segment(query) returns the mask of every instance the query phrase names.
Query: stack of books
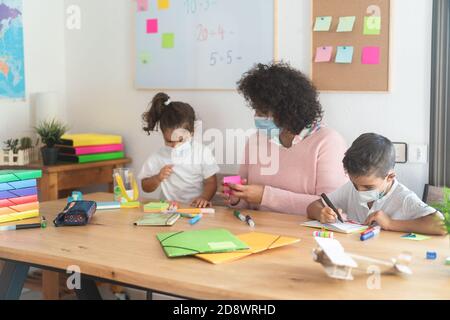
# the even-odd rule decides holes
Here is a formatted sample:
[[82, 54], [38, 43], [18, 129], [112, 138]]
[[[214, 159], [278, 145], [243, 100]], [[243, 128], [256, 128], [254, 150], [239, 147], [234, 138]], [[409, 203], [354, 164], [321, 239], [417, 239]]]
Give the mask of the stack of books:
[[37, 179], [42, 177], [42, 170], [0, 170], [0, 224], [6, 223], [39, 217], [39, 206], [37, 184]]
[[117, 135], [91, 134], [67, 134], [62, 136], [61, 145], [57, 145], [59, 151], [58, 160], [63, 162], [84, 163], [118, 159], [124, 158], [124, 146], [122, 142], [122, 137]]

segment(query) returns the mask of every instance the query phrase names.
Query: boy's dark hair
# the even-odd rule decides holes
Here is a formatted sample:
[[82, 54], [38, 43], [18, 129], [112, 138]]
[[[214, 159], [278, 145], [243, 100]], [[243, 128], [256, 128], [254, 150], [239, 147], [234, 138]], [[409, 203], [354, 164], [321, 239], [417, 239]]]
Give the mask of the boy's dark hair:
[[298, 134], [306, 127], [321, 119], [322, 117], [322, 108], [318, 98], [318, 93], [310, 80], [301, 72], [293, 68], [289, 64], [282, 62], [276, 62], [269, 64], [257, 64], [252, 69], [245, 73], [238, 83], [238, 92], [250, 103], [250, 107], [264, 115], [272, 114], [276, 125], [281, 128], [288, 130], [291, 134]]
[[143, 130], [149, 134], [153, 131], [157, 131], [158, 125], [163, 132], [168, 129], [175, 129], [182, 128], [187, 130], [192, 133], [194, 132], [194, 125], [196, 118], [194, 109], [189, 104], [181, 102], [170, 102], [170, 97], [165, 93], [157, 93], [150, 104], [150, 108], [147, 112], [143, 113], [142, 118], [144, 123]]
[[374, 174], [378, 177], [385, 178], [388, 174], [390, 170], [394, 168], [395, 164], [395, 148], [391, 141], [385, 137], [374, 133], [365, 133], [358, 137], [347, 151], [343, 160], [344, 167], [348, 174], [354, 176], [366, 176]]

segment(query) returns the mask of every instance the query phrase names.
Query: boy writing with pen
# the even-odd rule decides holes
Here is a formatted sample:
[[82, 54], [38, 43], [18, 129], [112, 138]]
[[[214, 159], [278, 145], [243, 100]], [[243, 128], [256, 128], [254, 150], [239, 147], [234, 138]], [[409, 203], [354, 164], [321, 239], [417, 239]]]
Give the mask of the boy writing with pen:
[[446, 235], [442, 214], [420, 200], [417, 195], [396, 180], [396, 175], [394, 171], [395, 161], [395, 150], [392, 142], [383, 136], [372, 133], [366, 133], [356, 139], [345, 155], [343, 162], [344, 168], [350, 178], [349, 182], [334, 192], [327, 195], [329, 200], [328, 205], [320, 200], [311, 203], [307, 208], [308, 218], [318, 220], [322, 223], [336, 223], [339, 215], [344, 220], [350, 220], [367, 225], [377, 225], [387, 231], [410, 232], [440, 235]]

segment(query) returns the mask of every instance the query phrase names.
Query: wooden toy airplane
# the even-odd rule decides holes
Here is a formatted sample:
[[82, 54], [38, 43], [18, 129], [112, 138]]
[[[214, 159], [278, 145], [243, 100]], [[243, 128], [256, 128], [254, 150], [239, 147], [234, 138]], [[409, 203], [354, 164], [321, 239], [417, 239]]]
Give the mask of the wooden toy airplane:
[[[366, 270], [368, 266], [377, 265], [380, 269], [381, 273], [390, 273], [411, 275], [412, 272], [408, 265], [411, 261], [411, 254], [407, 253], [403, 253], [396, 259], [393, 258], [389, 261], [381, 260], [354, 254], [346, 253], [342, 245], [336, 239], [315, 237], [315, 239], [320, 248], [313, 249], [313, 259], [324, 267], [325, 271], [329, 277], [344, 280], [353, 280], [352, 271], [354, 269]], [[355, 260], [359, 261], [361, 265], [359, 265]]]

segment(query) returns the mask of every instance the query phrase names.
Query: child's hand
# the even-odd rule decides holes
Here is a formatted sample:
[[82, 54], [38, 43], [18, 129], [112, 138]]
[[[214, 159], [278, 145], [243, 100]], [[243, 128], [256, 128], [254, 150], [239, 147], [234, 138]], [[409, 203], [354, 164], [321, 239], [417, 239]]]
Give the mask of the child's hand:
[[201, 197], [194, 199], [191, 204], [191, 206], [199, 208], [204, 208], [209, 207], [211, 206], [211, 202]]
[[[320, 222], [323, 223], [335, 223], [338, 221], [337, 214], [329, 207], [324, 207], [321, 211], [320, 218]], [[345, 222], [347, 219], [347, 215], [343, 213], [342, 209], [338, 209], [338, 211]]]
[[389, 230], [392, 223], [392, 219], [386, 214], [382, 211], [381, 210], [373, 213], [369, 215], [364, 224], [369, 226], [375, 222], [383, 229], [385, 230]]
[[161, 169], [159, 174], [158, 177], [160, 181], [163, 181], [169, 177], [173, 172], [173, 165], [166, 165]]

